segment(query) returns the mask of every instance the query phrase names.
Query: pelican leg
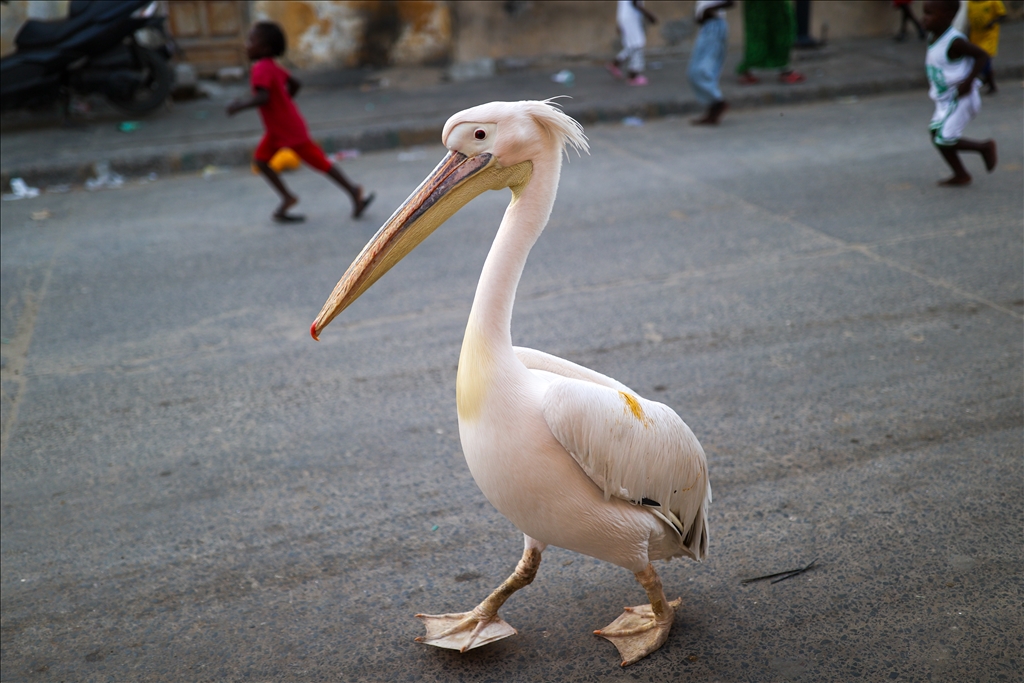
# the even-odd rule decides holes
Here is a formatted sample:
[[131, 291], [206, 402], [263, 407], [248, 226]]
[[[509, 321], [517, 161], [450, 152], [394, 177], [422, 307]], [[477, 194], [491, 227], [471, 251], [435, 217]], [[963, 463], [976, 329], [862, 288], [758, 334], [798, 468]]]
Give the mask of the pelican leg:
[[606, 627], [593, 633], [609, 640], [615, 645], [623, 659], [622, 667], [632, 664], [660, 648], [666, 641], [674, 619], [675, 610], [681, 603], [681, 597], [671, 602], [667, 601], [661, 582], [652, 565], [648, 564], [644, 570], [635, 574], [637, 581], [643, 586], [649, 597], [650, 604], [624, 608], [624, 613]]
[[541, 561], [541, 548], [534, 547], [528, 538], [526, 549], [514, 572], [482, 602], [469, 612], [438, 615], [416, 614], [426, 628], [426, 636], [416, 637], [415, 641], [440, 647], [464, 651], [516, 634], [516, 630], [497, 616], [498, 610], [513, 593], [529, 584], [534, 580]]

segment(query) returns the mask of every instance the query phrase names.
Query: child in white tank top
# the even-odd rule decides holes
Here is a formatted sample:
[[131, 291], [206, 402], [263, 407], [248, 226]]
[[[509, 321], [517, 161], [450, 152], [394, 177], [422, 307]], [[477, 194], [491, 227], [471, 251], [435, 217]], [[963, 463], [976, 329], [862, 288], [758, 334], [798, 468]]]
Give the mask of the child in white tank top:
[[958, 150], [976, 151], [982, 155], [987, 172], [991, 172], [997, 164], [996, 145], [992, 139], [980, 142], [961, 137], [968, 122], [974, 118], [981, 109], [980, 82], [977, 77], [989, 57], [985, 51], [968, 41], [965, 35], [951, 26], [959, 7], [958, 0], [930, 0], [925, 3], [922, 24], [935, 37], [929, 46], [926, 58], [926, 70], [930, 84], [929, 95], [936, 105], [930, 126], [933, 142], [954, 173], [953, 177], [939, 183], [944, 186], [967, 185], [972, 179], [960, 160]]

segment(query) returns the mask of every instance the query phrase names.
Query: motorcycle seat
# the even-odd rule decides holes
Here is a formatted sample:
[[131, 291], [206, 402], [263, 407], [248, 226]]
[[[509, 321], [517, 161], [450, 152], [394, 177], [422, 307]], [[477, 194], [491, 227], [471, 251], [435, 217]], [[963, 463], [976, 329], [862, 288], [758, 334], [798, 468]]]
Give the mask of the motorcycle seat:
[[14, 41], [18, 50], [30, 50], [54, 45], [64, 40], [82, 28], [85, 24], [89, 23], [90, 17], [86, 15], [80, 15], [72, 19], [52, 21], [44, 21], [31, 19], [25, 22], [16, 35]]

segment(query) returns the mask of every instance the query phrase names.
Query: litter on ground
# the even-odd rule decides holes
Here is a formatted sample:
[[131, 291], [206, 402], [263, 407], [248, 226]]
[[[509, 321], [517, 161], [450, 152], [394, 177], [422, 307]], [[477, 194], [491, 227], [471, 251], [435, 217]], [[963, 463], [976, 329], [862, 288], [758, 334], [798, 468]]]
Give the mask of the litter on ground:
[[10, 179], [10, 185], [12, 192], [9, 194], [4, 194], [1, 198], [5, 201], [10, 201], [28, 198], [34, 198], [40, 194], [40, 189], [28, 186], [21, 177]]
[[104, 161], [95, 163], [94, 170], [96, 177], [86, 180], [85, 188], [90, 191], [94, 191], [100, 189], [114, 189], [122, 186], [124, 182], [123, 176], [111, 170], [108, 162]]

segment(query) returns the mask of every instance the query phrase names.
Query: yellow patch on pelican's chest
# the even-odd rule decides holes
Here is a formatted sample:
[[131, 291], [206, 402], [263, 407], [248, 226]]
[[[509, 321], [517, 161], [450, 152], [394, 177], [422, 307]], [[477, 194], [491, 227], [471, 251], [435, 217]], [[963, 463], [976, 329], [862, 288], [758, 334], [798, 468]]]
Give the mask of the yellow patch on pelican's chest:
[[632, 414], [634, 418], [646, 427], [650, 426], [651, 421], [644, 412], [640, 403], [636, 397], [622, 391], [618, 392], [625, 404], [627, 414]]
[[471, 321], [467, 328], [460, 355], [456, 384], [458, 416], [463, 420], [473, 420], [479, 415], [486, 393], [490, 377], [491, 356], [477, 327]]

